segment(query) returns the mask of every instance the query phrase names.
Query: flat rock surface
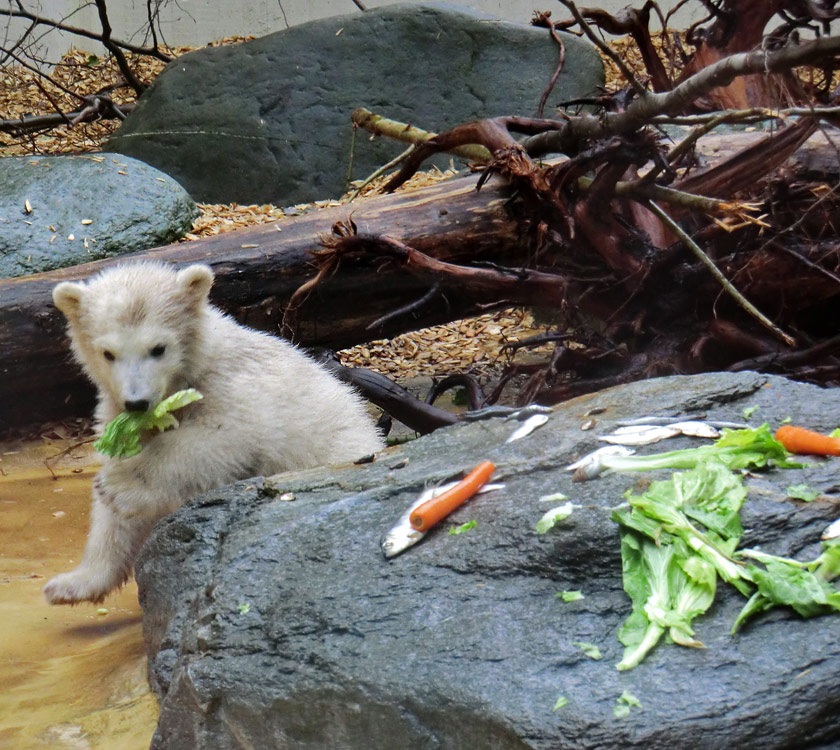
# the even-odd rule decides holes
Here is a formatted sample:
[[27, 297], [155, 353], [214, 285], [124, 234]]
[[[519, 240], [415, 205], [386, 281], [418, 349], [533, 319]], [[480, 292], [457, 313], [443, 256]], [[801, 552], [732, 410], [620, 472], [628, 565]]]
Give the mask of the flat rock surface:
[[[307, 23], [242, 44], [200, 50], [176, 59], [155, 81], [106, 147], [133, 155], [171, 174], [198, 200], [214, 203], [271, 203], [286, 205], [339, 196], [347, 190], [348, 178], [362, 179], [405, 149], [407, 145], [354, 131], [349, 115], [358, 107], [435, 132], [478, 118], [502, 115], [535, 115], [541, 95], [558, 65], [558, 47], [546, 30], [509, 22], [458, 6], [432, 3], [407, 3]], [[546, 117], [560, 101], [594, 95], [605, 79], [601, 60], [592, 46], [572, 35], [564, 35], [566, 54], [562, 73], [547, 102]]]
[[176, 241], [190, 230], [199, 211], [191, 198], [173, 179], [140, 161], [119, 153], [82, 155], [14, 157], [0, 159], [0, 278], [22, 276], [76, 265], [103, 258], [144, 250]]
[[[694, 623], [705, 650], [689, 649], [661, 642], [640, 666], [625, 673], [615, 671], [623, 651], [615, 633], [632, 608], [622, 588], [618, 529], [608, 516], [629, 487], [635, 490], [671, 472], [608, 476], [576, 485], [562, 467], [601, 444], [595, 440], [619, 419], [654, 414], [743, 420], [743, 409], [756, 406], [749, 421], [776, 425], [785, 418], [823, 431], [837, 426], [840, 393], [750, 372], [655, 379], [608, 390], [558, 406], [546, 425], [520, 441], [504, 444], [518, 423], [498, 419], [448, 428], [379, 456], [373, 464], [322, 469], [249, 481], [205, 494], [160, 523], [142, 555], [137, 570], [152, 683], [161, 700], [161, 716], [153, 748], [519, 748], [585, 750], [691, 747], [695, 750], [771, 750], [837, 747], [840, 742], [840, 622], [835, 615], [805, 620], [781, 608], [761, 616], [734, 637], [729, 632], [745, 597], [721, 582], [712, 609]], [[742, 545], [809, 560], [818, 552], [820, 532], [840, 513], [839, 459], [810, 459], [808, 468], [748, 476]], [[446, 480], [485, 459], [493, 460], [504, 489], [472, 499], [417, 545], [389, 562], [381, 555], [380, 539], [425, 486]], [[539, 497], [561, 491], [583, 507], [546, 535], [537, 535], [534, 524], [548, 506]], [[822, 494], [810, 504], [787, 498], [786, 487], [804, 482]], [[642, 703], [623, 719], [612, 715], [617, 699], [626, 689]], [[696, 445], [698, 439], [680, 438], [640, 449], [646, 453]], [[605, 658], [596, 661], [585, 655], [578, 642], [596, 643]], [[586, 598], [566, 603], [556, 593], [580, 589]], [[601, 408], [594, 430], [580, 430], [593, 408]], [[477, 527], [456, 536], [447, 527], [472, 520]], [[569, 702], [554, 712], [560, 694]]]

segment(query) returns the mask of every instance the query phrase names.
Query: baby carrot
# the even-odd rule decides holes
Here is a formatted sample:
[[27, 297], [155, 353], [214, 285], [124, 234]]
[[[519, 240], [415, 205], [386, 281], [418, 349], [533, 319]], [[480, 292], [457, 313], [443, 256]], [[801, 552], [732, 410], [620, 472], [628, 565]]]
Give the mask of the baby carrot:
[[493, 474], [495, 467], [492, 462], [486, 461], [480, 464], [454, 487], [436, 497], [431, 499], [417, 507], [410, 515], [411, 526], [418, 531], [426, 531], [447, 516], [468, 499], [477, 493]]
[[789, 451], [796, 454], [833, 455], [840, 455], [840, 438], [833, 438], [805, 428], [783, 424], [775, 433], [775, 439], [779, 442]]

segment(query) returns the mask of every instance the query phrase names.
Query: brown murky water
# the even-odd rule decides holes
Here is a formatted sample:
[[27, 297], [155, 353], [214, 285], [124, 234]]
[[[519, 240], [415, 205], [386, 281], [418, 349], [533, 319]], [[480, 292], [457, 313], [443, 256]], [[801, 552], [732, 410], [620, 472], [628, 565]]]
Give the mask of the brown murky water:
[[157, 704], [148, 687], [137, 592], [133, 582], [99, 606], [51, 607], [44, 602], [41, 589], [50, 576], [73, 568], [81, 555], [87, 531], [91, 481], [96, 469], [89, 445], [76, 449], [53, 466], [58, 478], [54, 481], [43, 460], [70, 444], [57, 441], [40, 441], [36, 443], [0, 444], [0, 750], [21, 750], [44, 748], [83, 750], [138, 750], [148, 748], [157, 719]]

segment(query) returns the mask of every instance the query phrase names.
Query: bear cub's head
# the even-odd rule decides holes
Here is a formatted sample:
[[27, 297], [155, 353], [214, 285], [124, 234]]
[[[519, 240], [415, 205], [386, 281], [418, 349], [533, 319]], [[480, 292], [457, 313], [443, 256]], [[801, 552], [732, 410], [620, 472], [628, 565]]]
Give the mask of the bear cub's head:
[[114, 411], [146, 411], [172, 393], [191, 384], [196, 353], [209, 307], [208, 298], [214, 275], [207, 265], [193, 265], [178, 271], [161, 263], [142, 262], [111, 268], [84, 282], [61, 282], [53, 290], [54, 303], [68, 319], [71, 345], [77, 360], [100, 391], [100, 397], [110, 399]]

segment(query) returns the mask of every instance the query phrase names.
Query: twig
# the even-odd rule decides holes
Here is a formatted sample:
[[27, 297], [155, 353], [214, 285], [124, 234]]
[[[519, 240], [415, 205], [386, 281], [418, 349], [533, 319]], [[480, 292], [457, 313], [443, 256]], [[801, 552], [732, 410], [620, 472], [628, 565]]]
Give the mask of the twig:
[[796, 340], [779, 328], [742, 295], [717, 267], [709, 257], [679, 225], [653, 201], [648, 201], [646, 205], [664, 224], [670, 228], [712, 274], [725, 290], [736, 302], [743, 309], [782, 340], [786, 344], [792, 347], [796, 346]]
[[[648, 182], [643, 179], [632, 181], [619, 181], [614, 184], [614, 193], [617, 197], [630, 198], [643, 202], [647, 200], [655, 200], [679, 206], [685, 209], [697, 210], [709, 213], [724, 213], [728, 214], [754, 211], [756, 208], [755, 204], [727, 201], [709, 197]], [[583, 176], [578, 178], [578, 187], [585, 191], [591, 189], [593, 178]]]
[[[662, 186], [642, 180], [620, 181], [615, 184], [615, 196], [642, 200], [651, 199], [711, 213], [727, 213], [750, 210], [750, 204], [734, 203]], [[352, 201], [365, 185], [395, 165], [402, 162], [414, 153], [414, 147], [439, 136], [411, 125], [381, 117], [365, 109], [360, 108], [353, 112], [353, 121], [370, 131], [413, 143], [412, 147], [372, 174], [351, 196]], [[470, 160], [479, 163], [487, 163], [490, 159], [490, 151], [483, 146], [475, 145], [444, 149], [449, 153], [463, 156], [468, 153]], [[579, 177], [578, 187], [585, 191], [591, 187], [592, 177]]]
[[445, 392], [453, 388], [460, 387], [464, 388], [467, 394], [468, 406], [468, 410], [473, 411], [478, 410], [485, 401], [485, 395], [478, 381], [472, 376], [466, 373], [457, 373], [447, 376], [443, 380], [433, 383], [432, 387], [427, 394], [425, 403], [431, 405]]
[[774, 365], [787, 368], [802, 364], [806, 364], [820, 357], [840, 354], [840, 335], [837, 335], [806, 349], [787, 353], [775, 352], [739, 361], [727, 367], [727, 371], [740, 371], [748, 369], [754, 369], [759, 370]]
[[49, 456], [44, 459], [44, 463], [46, 467], [50, 472], [53, 480], [57, 480], [58, 478], [52, 466], [52, 463], [85, 444], [92, 442], [97, 438], [93, 437], [88, 438], [72, 444], [59, 452], [59, 453]]
[[352, 131], [351, 142], [349, 151], [348, 166], [346, 178], [345, 193], [351, 185], [355, 154], [358, 130], [358, 126], [354, 125]]
[[774, 120], [786, 120], [793, 116], [821, 118], [840, 114], [840, 106], [815, 107], [800, 106], [783, 108], [752, 108], [737, 110], [727, 110], [694, 115], [666, 116], [655, 116], [650, 123], [658, 125], [677, 125], [692, 126], [712, 123], [719, 124], [733, 122], [760, 122]]
[[540, 99], [537, 111], [537, 117], [542, 118], [548, 97], [553, 89], [564, 66], [565, 60], [565, 46], [563, 41], [550, 21], [550, 12], [546, 12], [541, 14], [538, 19], [545, 22], [552, 38], [557, 44], [559, 48], [558, 57], [558, 61], [554, 72]]
[[632, 87], [641, 100], [645, 99], [650, 93], [644, 85], [639, 81], [617, 53], [599, 37], [593, 31], [572, 0], [559, 0], [572, 14], [578, 24], [592, 43], [596, 45], [601, 52], [613, 62]]
[[[412, 144], [418, 144], [437, 137], [437, 134], [426, 131], [408, 124], [386, 118], [376, 114], [364, 108], [358, 108], [350, 115], [353, 123], [376, 135], [381, 135]], [[485, 163], [491, 160], [492, 156], [486, 148], [475, 145], [466, 145], [452, 149], [450, 153], [470, 161]]]
[[145, 90], [146, 85], [138, 79], [132, 70], [121, 48], [111, 40], [111, 34], [112, 30], [108, 16], [106, 0], [94, 0], [98, 13], [102, 30], [102, 34], [100, 40], [103, 45], [114, 57], [121, 72], [126, 81], [130, 84], [138, 96]]
[[[117, 105], [108, 98], [94, 95], [85, 106], [67, 113], [59, 112], [55, 114], [34, 116], [17, 119], [0, 120], [0, 132], [5, 132], [15, 137], [21, 137], [30, 133], [68, 123], [72, 125], [102, 119], [124, 119], [125, 115], [133, 110], [135, 103], [131, 102], [125, 104]], [[96, 106], [99, 102], [104, 106]]]
[[[18, 10], [0, 9], [0, 16], [23, 18], [30, 20], [35, 25], [43, 25], [73, 34], [98, 41], [102, 41], [102, 35], [80, 27], [71, 26], [27, 11], [20, 7]], [[170, 62], [174, 57], [164, 53], [158, 49], [143, 47], [115, 39], [110, 40], [115, 45], [132, 53], [154, 57], [165, 62]]]
[[382, 316], [367, 326], [366, 330], [374, 330], [379, 328], [391, 320], [416, 311], [421, 309], [427, 305], [437, 296], [441, 293], [441, 286], [440, 282], [435, 282], [427, 292], [419, 299], [415, 301], [390, 312]]
[[381, 166], [372, 173], [360, 183], [357, 186], [348, 199], [348, 203], [353, 202], [369, 184], [389, 170], [401, 163], [411, 155], [417, 146], [414, 143], [396, 157], [387, 163]]
[[521, 348], [525, 348], [536, 347], [555, 342], [568, 340], [575, 335], [571, 333], [547, 332], [548, 333], [538, 334], [521, 340], [509, 341], [504, 342], [500, 347], [502, 351], [512, 350], [514, 352]]
[[[523, 140], [522, 144], [531, 157], [550, 153], [563, 152], [586, 140], [595, 140], [634, 131], [658, 117], [677, 117], [695, 100], [714, 88], [729, 85], [737, 76], [782, 72], [798, 66], [813, 63], [840, 53], [840, 36], [822, 37], [801, 45], [785, 47], [777, 51], [758, 50], [729, 56], [699, 71], [668, 92], [650, 93], [630, 103], [623, 112], [603, 112], [598, 115], [582, 115], [572, 118], [555, 131], [547, 131]], [[803, 115], [813, 115], [816, 110], [804, 108]]]

